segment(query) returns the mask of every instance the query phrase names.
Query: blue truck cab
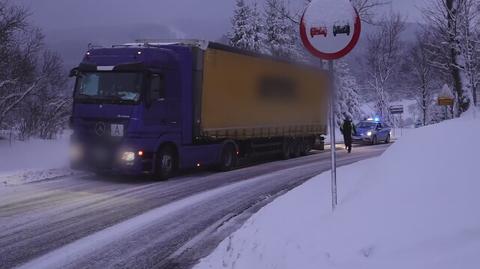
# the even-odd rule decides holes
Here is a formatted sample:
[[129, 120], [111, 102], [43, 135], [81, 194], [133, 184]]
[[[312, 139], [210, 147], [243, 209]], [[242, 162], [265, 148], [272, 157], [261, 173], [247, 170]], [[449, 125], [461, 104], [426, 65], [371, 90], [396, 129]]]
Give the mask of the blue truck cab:
[[223, 143], [211, 143], [203, 145], [194, 144], [193, 105], [192, 82], [195, 76], [195, 55], [200, 49], [192, 46], [166, 45], [159, 46], [124, 46], [89, 50], [80, 65], [71, 71], [71, 75], [76, 77], [73, 111], [71, 119], [71, 125], [74, 132], [71, 138], [72, 168], [100, 171], [104, 170], [133, 175], [158, 173], [160, 177], [168, 177], [177, 169], [219, 163]]

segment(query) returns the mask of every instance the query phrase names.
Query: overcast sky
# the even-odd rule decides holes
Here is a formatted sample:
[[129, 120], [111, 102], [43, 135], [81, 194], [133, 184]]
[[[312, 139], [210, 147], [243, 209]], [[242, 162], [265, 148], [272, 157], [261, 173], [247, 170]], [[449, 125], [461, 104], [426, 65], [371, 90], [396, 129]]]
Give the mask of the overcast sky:
[[[235, 4], [235, 0], [10, 0], [14, 3], [24, 4], [32, 12], [31, 22], [42, 29], [46, 36], [46, 44], [55, 51], [59, 52], [68, 68], [75, 66], [80, 60], [89, 43], [97, 45], [106, 46], [128, 42], [138, 39], [196, 38], [210, 40], [219, 40], [230, 28], [230, 20]], [[417, 21], [422, 17], [417, 8], [424, 0], [392, 0], [392, 4], [382, 8], [381, 12], [387, 13], [391, 10], [401, 12], [410, 21]], [[293, 9], [300, 9], [306, 0], [288, 0]], [[264, 1], [262, 0], [246, 0], [250, 1]]]
[[[96, 25], [110, 26], [115, 25], [122, 25], [136, 23], [153, 23], [164, 24], [173, 23], [183, 20], [188, 22], [197, 23], [200, 21], [224, 23], [229, 23], [228, 19], [231, 15], [235, 0], [120, 0], [16, 0], [13, 2], [19, 2], [29, 7], [33, 14], [32, 19], [38, 26], [46, 30], [75, 28]], [[404, 15], [408, 16], [408, 21], [416, 21], [421, 17], [416, 7], [421, 4], [424, 0], [393, 0], [391, 6], [383, 9], [390, 9], [402, 12]], [[305, 2], [303, 0], [289, 0], [292, 4]]]

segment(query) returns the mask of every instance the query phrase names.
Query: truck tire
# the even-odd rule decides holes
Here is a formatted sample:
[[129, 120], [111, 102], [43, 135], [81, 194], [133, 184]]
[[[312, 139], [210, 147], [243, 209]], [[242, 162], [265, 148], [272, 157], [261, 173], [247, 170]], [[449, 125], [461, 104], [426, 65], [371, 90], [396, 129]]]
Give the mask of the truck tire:
[[238, 157], [236, 153], [236, 150], [234, 145], [229, 143], [230, 144], [225, 144], [223, 149], [222, 152], [219, 168], [220, 171], [224, 171], [224, 172], [232, 170], [237, 166], [238, 162]]
[[284, 141], [282, 152], [282, 159], [286, 160], [291, 158], [294, 149], [293, 148], [293, 141], [289, 139]]
[[310, 141], [306, 140], [303, 140], [302, 143], [301, 156], [305, 156], [310, 152], [312, 147], [311, 146]]
[[178, 163], [177, 157], [173, 149], [172, 148], [167, 146], [160, 149], [160, 151], [156, 154], [155, 163], [155, 176], [159, 178], [161, 180], [165, 180], [169, 178], [173, 177], [177, 169], [177, 161]]
[[302, 141], [298, 140], [297, 139], [294, 143], [292, 155], [293, 158], [297, 158], [301, 156], [302, 148], [303, 148], [302, 143]]

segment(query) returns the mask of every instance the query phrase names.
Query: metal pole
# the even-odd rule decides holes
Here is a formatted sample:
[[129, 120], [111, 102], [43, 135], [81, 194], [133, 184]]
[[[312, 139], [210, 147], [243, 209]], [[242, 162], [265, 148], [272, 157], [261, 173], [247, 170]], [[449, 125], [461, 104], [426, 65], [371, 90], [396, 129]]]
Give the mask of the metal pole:
[[400, 114], [400, 119], [401, 133], [401, 137], [403, 137], [403, 114]]
[[336, 127], [335, 118], [335, 85], [334, 68], [334, 64], [333, 60], [329, 60], [329, 69], [331, 81], [331, 89], [330, 93], [331, 97], [330, 112], [330, 134], [331, 156], [331, 181], [332, 203], [332, 210], [335, 210], [337, 203], [337, 193], [336, 170], [336, 152], [335, 131]]

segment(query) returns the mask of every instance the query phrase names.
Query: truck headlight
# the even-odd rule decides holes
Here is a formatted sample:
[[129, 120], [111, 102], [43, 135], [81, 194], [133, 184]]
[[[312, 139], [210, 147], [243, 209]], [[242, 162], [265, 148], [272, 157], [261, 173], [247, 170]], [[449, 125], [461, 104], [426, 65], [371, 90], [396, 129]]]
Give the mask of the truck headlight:
[[127, 162], [131, 162], [135, 160], [135, 152], [123, 152], [121, 158], [122, 160]]
[[370, 131], [368, 131], [367, 134], [367, 136], [370, 136], [368, 137], [372, 136], [372, 132]]
[[81, 145], [77, 144], [71, 144], [70, 147], [69, 156], [70, 154], [70, 159], [74, 161], [80, 160], [83, 156], [83, 149]]

